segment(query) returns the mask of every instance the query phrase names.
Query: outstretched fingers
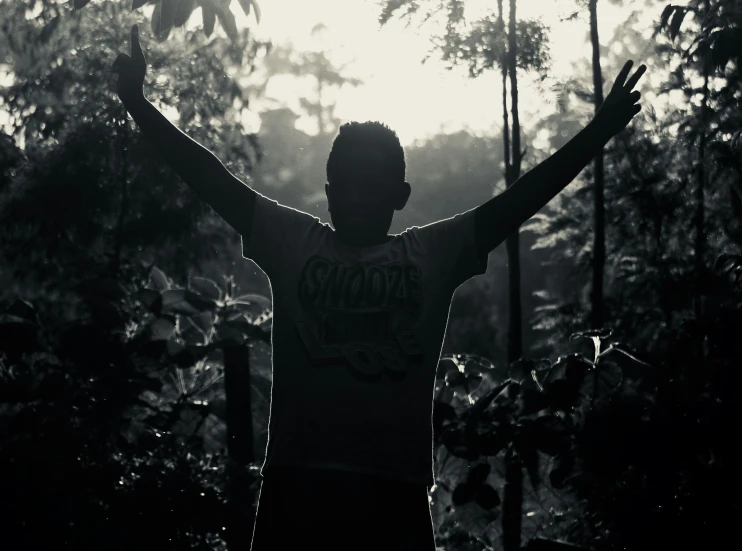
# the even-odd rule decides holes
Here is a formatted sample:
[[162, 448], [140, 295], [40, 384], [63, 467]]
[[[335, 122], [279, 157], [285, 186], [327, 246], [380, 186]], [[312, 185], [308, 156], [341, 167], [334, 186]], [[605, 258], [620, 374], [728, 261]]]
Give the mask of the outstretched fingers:
[[627, 82], [626, 86], [629, 90], [633, 89], [633, 88], [646, 71], [648, 66], [642, 64]]
[[624, 86], [627, 77], [633, 64], [633, 60], [628, 60], [623, 67], [617, 76], [613, 85], [612, 89], [618, 89]]
[[131, 56], [134, 60], [139, 61], [144, 61], [144, 55], [139, 41], [138, 26], [137, 24], [133, 24], [131, 31], [131, 37], [130, 41], [131, 45]]

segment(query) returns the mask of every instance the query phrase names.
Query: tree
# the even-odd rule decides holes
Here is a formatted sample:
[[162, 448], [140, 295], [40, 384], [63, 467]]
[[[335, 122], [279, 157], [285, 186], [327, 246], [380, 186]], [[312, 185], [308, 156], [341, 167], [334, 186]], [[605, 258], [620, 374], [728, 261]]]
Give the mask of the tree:
[[[151, 18], [151, 27], [153, 34], [159, 42], [166, 40], [173, 28], [184, 27], [196, 9], [200, 7], [202, 11], [203, 32], [207, 38], [211, 37], [217, 18], [231, 42], [237, 44], [239, 40], [239, 34], [234, 15], [230, 9], [230, 0], [131, 0], [131, 11], [139, 9], [146, 5], [155, 5]], [[261, 13], [260, 6], [256, 0], [239, 0], [239, 3], [246, 16], [250, 15], [252, 9], [255, 14], [256, 21], [260, 23]], [[76, 10], [85, 7], [92, 0], [72, 0], [71, 3]], [[49, 4], [51, 0], [40, 0], [45, 4]], [[114, 0], [128, 3], [129, 0]], [[33, 4], [37, 0], [31, 0]]]

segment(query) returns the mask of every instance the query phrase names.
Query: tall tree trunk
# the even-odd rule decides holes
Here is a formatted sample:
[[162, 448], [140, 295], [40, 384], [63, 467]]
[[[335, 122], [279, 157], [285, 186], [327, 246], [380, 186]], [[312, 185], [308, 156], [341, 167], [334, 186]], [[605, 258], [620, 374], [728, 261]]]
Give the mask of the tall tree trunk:
[[[511, 167], [510, 148], [510, 134], [508, 110], [507, 97], [508, 88], [507, 84], [508, 70], [508, 60], [507, 49], [504, 48], [501, 63], [502, 85], [503, 133], [504, 154], [505, 174], [505, 178], [506, 188], [512, 184], [511, 179], [511, 175], [512, 171]], [[498, 0], [498, 6], [499, 22], [504, 30], [503, 5], [503, 0]]]
[[130, 139], [129, 130], [129, 125], [126, 111], [122, 106], [121, 118], [116, 117], [115, 124], [117, 129], [115, 142], [119, 149], [118, 153], [120, 163], [119, 172], [121, 191], [121, 202], [116, 224], [114, 242], [114, 250], [109, 267], [112, 275], [118, 274], [120, 269], [122, 251], [124, 242], [124, 226], [127, 212], [129, 208], [129, 188], [128, 184], [129, 174], [129, 169], [128, 152]]
[[[521, 300], [519, 242], [519, 231], [517, 228], [506, 240], [508, 260], [509, 292], [508, 362], [512, 363], [520, 358], [522, 354]], [[522, 157], [520, 137], [520, 130], [518, 104], [518, 91], [516, 65], [517, 56], [516, 33], [516, 0], [510, 0], [510, 7], [508, 33], [507, 63], [510, 80], [512, 127], [512, 162], [507, 180], [507, 187], [513, 185], [520, 175]]]
[[[710, 68], [708, 59], [705, 55], [703, 59], [703, 82], [700, 126], [699, 149], [697, 184], [695, 195], [696, 209], [694, 220], [695, 230], [695, 240], [694, 249], [696, 280], [694, 299], [694, 313], [696, 320], [700, 320], [702, 316], [702, 302], [704, 275], [705, 210], [704, 206], [706, 181], [707, 177], [705, 165], [707, 139], [706, 135], [708, 120], [708, 108]], [[710, 13], [710, 2], [706, 0], [704, 6], [706, 14]]]
[[519, 551], [521, 546], [523, 492], [523, 469], [520, 457], [512, 448], [508, 448], [505, 454], [505, 481], [503, 497], [502, 528], [502, 537], [501, 542], [503, 551]]
[[250, 548], [254, 521], [252, 506], [253, 497], [250, 486], [249, 466], [254, 460], [249, 353], [249, 347], [245, 345], [224, 347], [227, 440], [228, 459], [227, 463], [228, 505], [229, 514], [226, 537], [229, 551], [243, 551]]
[[[591, 324], [593, 329], [600, 329], [604, 323], [604, 306], [603, 293], [605, 258], [605, 239], [604, 235], [605, 227], [604, 204], [604, 153], [602, 147], [595, 157], [594, 164], [594, 234], [591, 302]], [[598, 33], [597, 0], [590, 0], [589, 6], [590, 16], [590, 32], [592, 47], [592, 64], [595, 110], [596, 114], [603, 102], [602, 74], [600, 62], [600, 46]]]
[[[504, 136], [506, 175], [506, 186], [511, 187], [519, 177], [522, 159], [518, 105], [516, 23], [516, 0], [510, 0], [507, 49], [502, 64]], [[511, 450], [506, 453], [505, 493], [503, 498], [502, 537], [502, 551], [519, 551], [521, 542], [523, 489], [522, 482], [523, 475], [519, 455]], [[521, 306], [519, 241], [517, 228], [506, 240], [508, 263], [509, 295], [508, 360], [511, 364], [522, 356]], [[507, 106], [507, 78], [509, 74], [510, 80], [512, 126], [512, 140], [509, 134]], [[498, 0], [499, 18], [503, 22], [502, 0]]]

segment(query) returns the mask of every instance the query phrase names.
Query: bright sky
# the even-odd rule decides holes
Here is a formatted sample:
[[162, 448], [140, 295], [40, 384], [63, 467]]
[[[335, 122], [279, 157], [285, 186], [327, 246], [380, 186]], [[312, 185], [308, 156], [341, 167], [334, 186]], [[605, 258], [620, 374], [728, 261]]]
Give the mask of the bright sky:
[[[333, 97], [328, 94], [327, 99], [336, 101], [336, 115], [343, 120], [381, 120], [396, 130], [403, 144], [407, 145], [440, 132], [452, 132], [464, 128], [481, 135], [498, 135], [501, 116], [500, 76], [493, 71], [476, 79], [469, 78], [464, 67], [448, 71], [435, 52], [424, 66], [421, 62], [431, 48], [430, 37], [439, 31], [431, 22], [419, 29], [413, 25], [408, 28], [397, 18], [380, 29], [377, 21], [379, 11], [378, 0], [259, 0], [262, 12], [261, 23], [257, 24], [254, 14], [246, 18], [237, 0], [232, 0], [231, 7], [239, 27], [250, 26], [254, 35], [278, 44], [290, 42], [299, 50], [317, 49], [323, 45], [337, 63], [354, 60], [347, 70], [348, 75], [362, 79], [365, 83], [358, 87], [345, 87]], [[575, 8], [572, 0], [518, 0], [518, 18], [539, 18], [552, 28], [550, 34], [552, 63], [550, 75], [555, 78], [574, 76], [574, 62], [581, 60], [590, 60], [587, 17], [571, 22], [560, 22], [559, 18]], [[252, 130], [259, 130], [257, 112], [284, 104], [299, 112], [299, 97], [313, 94], [309, 83], [289, 76], [272, 79], [266, 94], [273, 101], [252, 101], [252, 114], [245, 124]], [[522, 76], [519, 81], [521, 119], [525, 129], [534, 118], [556, 111], [556, 107]], [[625, 20], [633, 7], [643, 4], [643, 0], [625, 0], [622, 7], [603, 0], [598, 5], [600, 42], [606, 49], [615, 26]], [[466, 17], [474, 19], [496, 4], [495, 0], [466, 0]], [[301, 117], [296, 127], [311, 133], [317, 130], [309, 117]], [[645, 10], [642, 25], [648, 28], [660, 15], [653, 10]], [[319, 43], [312, 35], [312, 28], [321, 21], [327, 28]], [[141, 13], [147, 30], [152, 7], [147, 5]], [[201, 25], [201, 14], [197, 10], [188, 25]], [[0, 125], [8, 122], [4, 112], [0, 112]], [[615, 75], [603, 74], [610, 84]], [[639, 87], [649, 78], [660, 75], [646, 75]], [[428, 0], [431, 6], [438, 0]], [[509, 1], [505, 0], [506, 15]]]
[[[379, 9], [375, 0], [261, 0], [262, 18], [258, 26], [253, 15], [245, 19], [237, 1], [232, 0], [232, 8], [239, 16], [238, 23], [254, 28], [256, 34], [279, 43], [290, 40], [298, 49], [314, 49], [318, 47], [311, 37], [311, 28], [320, 21], [328, 27], [323, 39], [340, 62], [355, 57], [355, 63], [348, 68], [349, 75], [364, 79], [364, 86], [345, 87], [337, 97], [336, 116], [344, 120], [381, 120], [395, 129], [404, 145], [441, 131], [455, 131], [465, 127], [478, 134], [493, 135], [499, 132], [497, 125], [501, 119], [500, 76], [494, 72], [475, 79], [469, 78], [464, 67], [448, 71], [435, 53], [425, 65], [420, 64], [430, 48], [430, 36], [438, 31], [433, 24], [406, 27], [400, 20], [393, 20], [380, 29], [377, 21]], [[586, 18], [562, 24], [559, 19], [573, 8], [574, 2], [549, 0], [518, 0], [518, 18], [538, 18], [551, 27], [552, 77], [574, 76], [573, 63], [581, 58], [589, 60], [591, 55]], [[621, 8], [603, 0], [599, 5], [599, 35], [604, 48], [616, 25], [626, 19], [634, 2], [627, 0]], [[522, 116], [525, 125], [532, 116], [556, 110], [524, 79], [519, 82]], [[266, 94], [298, 110], [298, 97], [307, 92], [295, 78], [275, 78]], [[494, 0], [466, 0], [466, 16], [473, 19], [497, 4]], [[314, 131], [313, 121], [306, 116], [297, 122], [297, 127], [310, 132]], [[647, 13], [646, 23], [658, 19], [659, 14]], [[615, 76], [606, 74], [609, 84]], [[260, 102], [252, 104], [259, 111]]]

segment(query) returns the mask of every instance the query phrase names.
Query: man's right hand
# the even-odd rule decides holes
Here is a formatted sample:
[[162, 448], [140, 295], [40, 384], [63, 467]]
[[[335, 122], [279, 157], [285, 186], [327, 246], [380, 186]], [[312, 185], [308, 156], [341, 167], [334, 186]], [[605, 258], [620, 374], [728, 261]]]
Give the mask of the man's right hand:
[[139, 40], [138, 29], [138, 25], [132, 25], [130, 42], [131, 50], [131, 56], [121, 53], [117, 57], [112, 66], [112, 71], [118, 73], [117, 96], [125, 103], [131, 100], [139, 99], [143, 97], [143, 87], [146, 70], [146, 61]]

